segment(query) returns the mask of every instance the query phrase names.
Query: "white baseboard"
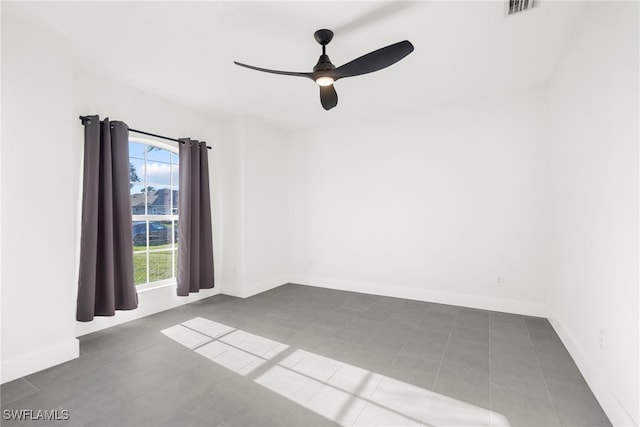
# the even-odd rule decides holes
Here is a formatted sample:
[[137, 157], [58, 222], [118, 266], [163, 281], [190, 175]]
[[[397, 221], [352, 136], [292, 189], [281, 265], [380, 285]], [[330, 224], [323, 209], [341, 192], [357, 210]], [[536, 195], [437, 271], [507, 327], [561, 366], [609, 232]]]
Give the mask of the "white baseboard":
[[247, 298], [252, 296], [269, 290], [282, 285], [288, 283], [288, 277], [285, 275], [280, 275], [265, 280], [237, 286], [225, 286], [223, 290], [223, 294], [235, 297], [243, 298]]
[[600, 371], [592, 361], [560, 319], [551, 311], [548, 319], [567, 349], [592, 391], [598, 401], [611, 422], [614, 426], [625, 427], [638, 426], [638, 424], [618, 399]]
[[472, 308], [541, 317], [548, 317], [545, 304], [535, 302], [453, 293], [442, 292], [418, 288], [363, 282], [308, 276], [292, 276], [290, 282], [297, 284], [363, 293], [422, 301], [453, 305]]
[[12, 359], [2, 361], [1, 379], [1, 383], [5, 383], [33, 373], [68, 361], [79, 357], [79, 342], [76, 338], [62, 342], [28, 353]]
[[81, 336], [141, 318], [199, 300], [213, 296], [220, 293], [220, 286], [218, 285], [211, 289], [202, 289], [197, 293], [192, 293], [188, 296], [177, 296], [175, 285], [151, 289], [142, 291], [138, 293], [139, 301], [138, 308], [134, 310], [121, 311], [117, 311], [114, 316], [104, 317], [95, 317], [93, 321], [89, 322], [76, 322], [76, 336]]

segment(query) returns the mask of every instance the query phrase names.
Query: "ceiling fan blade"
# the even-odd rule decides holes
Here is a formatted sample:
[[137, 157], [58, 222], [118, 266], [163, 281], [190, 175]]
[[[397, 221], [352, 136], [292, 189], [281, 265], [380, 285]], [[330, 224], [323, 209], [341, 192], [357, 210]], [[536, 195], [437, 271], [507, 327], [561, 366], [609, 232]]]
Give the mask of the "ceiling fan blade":
[[338, 98], [337, 93], [333, 85], [326, 86], [320, 86], [320, 95], [321, 103], [324, 109], [328, 111], [329, 110], [336, 106], [338, 102]]
[[414, 49], [413, 45], [407, 40], [406, 40], [382, 48], [371, 52], [349, 62], [333, 70], [330, 75], [336, 80], [342, 78], [365, 74], [377, 71], [387, 67], [399, 61], [411, 53]]
[[253, 66], [234, 61], [236, 65], [258, 71], [276, 74], [296, 76], [303, 77], [311, 78], [311, 73], [298, 72], [294, 72], [274, 70], [267, 69]]

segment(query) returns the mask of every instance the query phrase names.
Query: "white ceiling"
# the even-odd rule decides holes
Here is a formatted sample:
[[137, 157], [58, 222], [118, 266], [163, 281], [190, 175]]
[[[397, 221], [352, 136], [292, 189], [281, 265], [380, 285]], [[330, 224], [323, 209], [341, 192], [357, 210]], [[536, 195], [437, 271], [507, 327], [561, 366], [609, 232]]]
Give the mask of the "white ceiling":
[[[543, 83], [550, 77], [582, 12], [583, 2], [540, 1], [537, 8], [516, 16], [505, 17], [503, 1], [443, 2], [367, 2], [361, 1], [305, 2], [3, 2], [3, 10], [53, 28], [71, 41], [79, 64], [110, 78], [214, 115], [245, 114], [262, 118], [288, 128], [294, 128], [359, 119], [432, 106], [463, 98], [513, 90]], [[322, 50], [312, 37], [318, 28], [331, 28], [336, 35], [327, 49], [333, 63], [338, 66], [375, 49], [406, 39], [413, 43], [415, 51], [397, 64], [375, 73], [341, 80], [335, 84], [339, 99], [338, 106], [327, 113], [322, 109], [316, 84], [308, 79], [262, 73], [234, 66], [233, 60], [267, 68], [310, 72]]]

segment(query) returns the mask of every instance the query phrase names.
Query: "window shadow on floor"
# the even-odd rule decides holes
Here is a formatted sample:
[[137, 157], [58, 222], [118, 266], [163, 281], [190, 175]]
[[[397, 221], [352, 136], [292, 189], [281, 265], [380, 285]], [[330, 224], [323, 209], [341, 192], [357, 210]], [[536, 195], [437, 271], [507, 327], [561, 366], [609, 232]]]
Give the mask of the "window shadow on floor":
[[162, 330], [163, 334], [213, 362], [327, 419], [344, 426], [392, 425], [397, 426], [485, 425], [500, 426], [510, 426], [508, 419], [503, 415], [485, 408], [357, 366], [347, 363], [201, 317], [197, 317]]

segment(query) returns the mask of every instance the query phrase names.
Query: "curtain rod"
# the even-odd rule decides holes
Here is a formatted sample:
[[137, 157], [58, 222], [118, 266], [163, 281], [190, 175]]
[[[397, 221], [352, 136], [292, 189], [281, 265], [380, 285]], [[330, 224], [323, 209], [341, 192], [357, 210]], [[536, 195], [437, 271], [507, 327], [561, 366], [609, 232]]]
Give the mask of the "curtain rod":
[[[168, 137], [155, 134], [130, 128], [128, 130], [131, 132], [133, 132], [146, 135], [177, 142], [184, 144], [186, 142], [180, 140]], [[90, 117], [86, 116], [79, 116], [80, 121], [81, 120], [83, 126], [87, 123], [85, 122], [90, 122]], [[207, 150], [212, 148], [210, 146], [206, 146]]]

